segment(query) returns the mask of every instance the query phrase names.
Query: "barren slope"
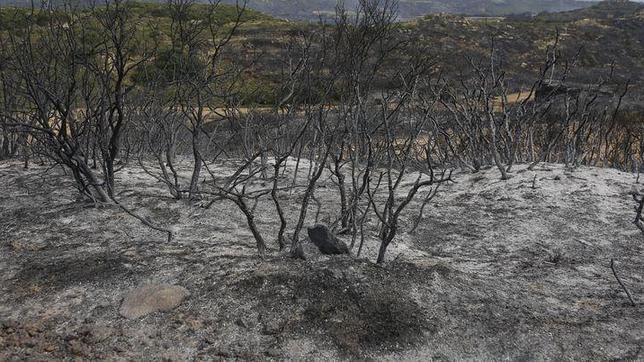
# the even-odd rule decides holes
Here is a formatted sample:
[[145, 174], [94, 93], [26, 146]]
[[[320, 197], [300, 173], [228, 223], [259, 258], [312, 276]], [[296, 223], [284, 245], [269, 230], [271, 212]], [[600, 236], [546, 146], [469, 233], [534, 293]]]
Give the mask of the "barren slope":
[[[456, 175], [456, 183], [444, 188], [428, 209], [416, 233], [403, 233], [389, 251], [389, 261], [382, 268], [362, 258], [313, 256], [307, 261], [291, 260], [274, 252], [265, 261], [255, 257], [253, 238], [233, 205], [221, 201], [209, 209], [187, 207], [185, 203], [155, 196], [165, 191], [143, 172], [129, 168], [120, 173], [122, 198], [130, 206], [177, 231], [176, 241], [169, 245], [162, 234], [150, 230], [115, 207], [96, 208], [75, 202], [75, 193], [51, 187], [68, 181], [59, 171], [36, 167], [25, 172], [18, 163], [0, 162], [0, 360], [84, 358], [89, 359], [264, 359], [269, 358], [421, 360], [432, 359], [612, 359], [641, 360], [644, 356], [644, 238], [631, 223], [634, 175], [606, 169], [582, 168], [570, 172], [558, 165], [544, 165], [533, 173], [520, 166], [510, 181], [499, 181], [496, 170]], [[192, 295], [177, 308], [132, 321], [117, 314], [121, 299], [131, 289], [146, 283], [168, 283], [186, 287]], [[335, 189], [329, 180], [316, 191], [322, 205], [321, 222], [335, 216]], [[258, 205], [259, 224], [271, 241], [275, 229], [270, 202]], [[610, 258], [615, 258], [618, 272], [639, 303], [631, 308], [609, 269]], [[376, 242], [369, 239], [364, 256], [374, 261]], [[298, 194], [283, 194], [284, 201], [297, 206]], [[408, 231], [415, 214], [410, 212], [401, 224]]]

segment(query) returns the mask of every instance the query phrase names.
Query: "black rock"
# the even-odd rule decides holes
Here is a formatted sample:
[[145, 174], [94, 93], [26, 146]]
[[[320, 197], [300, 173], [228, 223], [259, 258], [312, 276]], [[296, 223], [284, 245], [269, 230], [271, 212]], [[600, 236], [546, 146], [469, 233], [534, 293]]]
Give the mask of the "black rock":
[[308, 229], [308, 235], [312, 243], [317, 246], [321, 253], [328, 255], [349, 254], [349, 250], [346, 244], [340, 240], [324, 225], [318, 224]]

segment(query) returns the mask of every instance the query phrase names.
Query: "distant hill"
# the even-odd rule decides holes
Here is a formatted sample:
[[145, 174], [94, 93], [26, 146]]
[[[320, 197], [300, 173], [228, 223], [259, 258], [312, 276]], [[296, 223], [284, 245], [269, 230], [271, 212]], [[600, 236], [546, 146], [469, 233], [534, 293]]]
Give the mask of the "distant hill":
[[[566, 11], [586, 7], [594, 3], [590, 1], [568, 0], [399, 0], [399, 16], [401, 20], [422, 16], [429, 13], [448, 13], [470, 15], [484, 15], [493, 16], [524, 13], [536, 14], [544, 11], [555, 12]], [[267, 13], [274, 16], [294, 20], [317, 20], [320, 16], [325, 17], [333, 15], [338, 0], [248, 0], [248, 7]], [[31, 0], [0, 0], [0, 5], [31, 5]], [[355, 8], [358, 0], [343, 0], [348, 10]], [[225, 3], [235, 4], [237, 0], [221, 0]], [[163, 0], [153, 0], [149, 2], [163, 2]], [[82, 2], [91, 0], [73, 0]], [[205, 2], [208, 0], [197, 0]]]
[[[568, 59], [579, 53], [579, 58], [568, 81], [583, 84], [592, 83], [612, 69], [614, 82], [622, 84], [629, 80], [631, 85], [629, 96], [639, 97], [637, 103], [644, 104], [644, 9], [644, 4], [615, 0], [598, 3], [588, 3], [589, 7], [560, 13], [498, 17], [487, 17], [447, 14], [430, 14], [400, 23], [395, 35], [406, 43], [415, 44], [433, 58], [438, 60], [441, 72], [446, 76], [459, 75], [463, 69], [467, 69], [466, 58], [482, 59], [489, 56], [490, 39], [494, 39], [498, 55], [504, 58], [506, 75], [517, 89], [531, 83], [536, 73], [543, 64], [545, 47], [554, 40], [555, 34], [559, 33], [561, 58]], [[292, 36], [318, 30], [317, 24], [277, 19], [256, 11], [248, 11], [236, 35], [231, 39], [229, 52], [231, 57], [249, 68], [244, 97], [258, 104], [274, 104], [275, 91], [283, 77], [281, 60], [286, 59], [288, 50], [293, 41]], [[170, 24], [166, 7], [158, 3], [137, 3], [132, 5], [137, 16], [150, 19], [162, 29]], [[0, 32], [15, 30], [12, 9], [0, 9]], [[218, 13], [223, 24], [235, 18], [235, 9], [229, 6], [222, 6]], [[391, 66], [396, 66], [405, 62], [405, 57], [403, 53]], [[198, 6], [195, 13], [200, 13]]]
[[540, 18], [545, 20], [568, 21], [576, 21], [584, 19], [616, 19], [621, 18], [644, 17], [644, 4], [625, 0], [606, 0], [592, 5], [592, 6], [586, 8], [573, 11], [568, 11], [556, 13], [544, 13], [539, 16]]
[[[582, 8], [593, 4], [593, 2], [572, 0], [399, 0], [399, 18], [406, 19], [422, 16], [429, 13], [449, 13], [471, 15], [503, 15], [523, 13], [539, 13], [544, 11], [555, 12], [565, 11]], [[278, 17], [300, 20], [314, 20], [321, 16], [333, 14], [338, 0], [248, 0], [248, 6], [254, 9], [265, 12]], [[345, 0], [345, 5], [349, 10], [356, 7], [357, 0]], [[235, 0], [223, 0], [224, 2], [235, 3]]]
[[622, 84], [629, 80], [631, 86], [627, 97], [634, 97], [632, 102], [641, 104], [644, 99], [644, 15], [644, 3], [611, 0], [593, 4], [587, 8], [561, 13], [544, 13], [537, 16], [515, 16], [487, 18], [442, 14], [433, 14], [404, 23], [411, 43], [423, 45], [440, 60], [445, 74], [456, 74], [467, 67], [463, 60], [465, 56], [484, 59], [489, 51], [490, 39], [493, 35], [500, 56], [507, 60], [506, 67], [507, 75], [518, 83], [527, 84], [544, 61], [544, 51], [547, 44], [551, 43], [558, 32], [560, 37], [559, 47], [562, 59], [570, 59], [578, 53], [579, 57], [568, 80], [584, 84], [594, 83], [600, 76], [606, 78], [612, 68], [612, 81]]

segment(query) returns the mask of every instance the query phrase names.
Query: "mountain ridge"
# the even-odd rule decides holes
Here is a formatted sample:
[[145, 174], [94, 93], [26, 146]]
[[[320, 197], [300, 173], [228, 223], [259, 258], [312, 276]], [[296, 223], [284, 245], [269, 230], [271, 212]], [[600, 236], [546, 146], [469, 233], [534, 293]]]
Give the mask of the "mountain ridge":
[[[431, 13], [448, 13], [468, 15], [496, 16], [525, 13], [558, 12], [579, 9], [592, 5], [595, 1], [571, 0], [440, 0], [399, 0], [398, 5], [399, 20], [404, 20], [422, 16]], [[269, 14], [273, 16], [291, 20], [313, 21], [334, 13], [338, 0], [247, 0], [247, 7]], [[0, 6], [27, 6], [31, 4], [31, 0], [0, 0]], [[357, 8], [358, 0], [344, 0], [345, 7], [349, 10]], [[239, 0], [221, 0], [226, 4], [234, 4]]]
[[[557, 12], [574, 10], [590, 6], [595, 2], [575, 0], [541, 0], [537, 1], [531, 0], [398, 0], [398, 15], [400, 20], [410, 19], [432, 13], [448, 13], [468, 15], [496, 16], [525, 13]], [[322, 16], [333, 14], [338, 0], [248, 0], [249, 7], [277, 17], [293, 20], [315, 20]], [[357, 8], [357, 0], [349, 0], [344, 2], [346, 9], [351, 10]], [[225, 3], [234, 4], [236, 0], [224, 0]]]

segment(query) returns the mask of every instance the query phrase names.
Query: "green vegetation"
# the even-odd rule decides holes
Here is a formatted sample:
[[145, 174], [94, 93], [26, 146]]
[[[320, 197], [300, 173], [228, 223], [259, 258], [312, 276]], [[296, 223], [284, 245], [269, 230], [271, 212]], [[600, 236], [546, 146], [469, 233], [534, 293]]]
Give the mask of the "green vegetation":
[[[445, 13], [494, 16], [522, 13], [537, 13], [545, 11], [566, 11], [585, 7], [589, 5], [587, 1], [567, 0], [508, 0], [504, 1], [492, 0], [398, 0], [398, 14], [401, 19], [411, 19], [429, 13]], [[332, 19], [337, 1], [335, 0], [248, 0], [248, 6], [278, 17], [301, 20], [317, 21], [320, 16]], [[343, 2], [349, 10], [355, 10], [359, 1], [353, 0], [347, 0]], [[235, 0], [223, 0], [233, 4]]]
[[[635, 92], [644, 91], [644, 49], [641, 43], [644, 34], [643, 5], [625, 1], [608, 1], [583, 9], [554, 14], [550, 13], [537, 16], [515, 16], [504, 18], [475, 18], [455, 15], [435, 14], [398, 24], [398, 35], [401, 41], [406, 41], [437, 60], [437, 65], [445, 75], [456, 74], [463, 68], [466, 56], [474, 59], [486, 57], [493, 40], [505, 62], [508, 73], [519, 84], [534, 77], [544, 59], [546, 46], [553, 43], [558, 31], [560, 35], [561, 56], [567, 58], [580, 54], [576, 76], [580, 82], [607, 72], [614, 62], [613, 74], [618, 79], [631, 81]], [[250, 104], [273, 104], [276, 100], [275, 90], [282, 76], [288, 49], [294, 41], [319, 29], [317, 24], [284, 21], [246, 8], [241, 17], [241, 22], [230, 40], [224, 55], [227, 62], [244, 69], [244, 81], [237, 91], [239, 99]], [[156, 48], [156, 57], [132, 77], [131, 81], [140, 84], [151, 77], [170, 79], [173, 74], [184, 74], [198, 69], [204, 61], [171, 48], [171, 9], [167, 4], [131, 2], [127, 5], [131, 18], [138, 24], [136, 31], [143, 49]], [[17, 34], [31, 23], [43, 28], [56, 13], [24, 8], [4, 7], [0, 9], [0, 34], [11, 31]], [[196, 4], [187, 13], [188, 20], [197, 22], [211, 16], [221, 29], [224, 35], [236, 20], [239, 9], [229, 5], [219, 5], [213, 13], [208, 5]], [[86, 36], [91, 38], [91, 26], [83, 20]], [[203, 39], [202, 46], [211, 47], [213, 39]], [[406, 54], [400, 54], [400, 61], [405, 60]], [[80, 14], [91, 10], [79, 9]]]
[[[142, 17], [158, 18], [168, 20], [170, 17], [170, 8], [165, 4], [142, 2], [137, 1], [127, 4], [131, 9], [133, 14]], [[221, 4], [217, 6], [214, 16], [218, 24], [227, 24], [233, 22], [237, 19], [239, 9], [234, 6]], [[189, 10], [188, 19], [193, 20], [200, 20], [209, 15], [211, 10], [209, 5], [205, 4], [195, 4]], [[243, 12], [241, 18], [242, 22], [265, 20], [271, 19], [271, 17], [260, 12], [247, 8]]]

